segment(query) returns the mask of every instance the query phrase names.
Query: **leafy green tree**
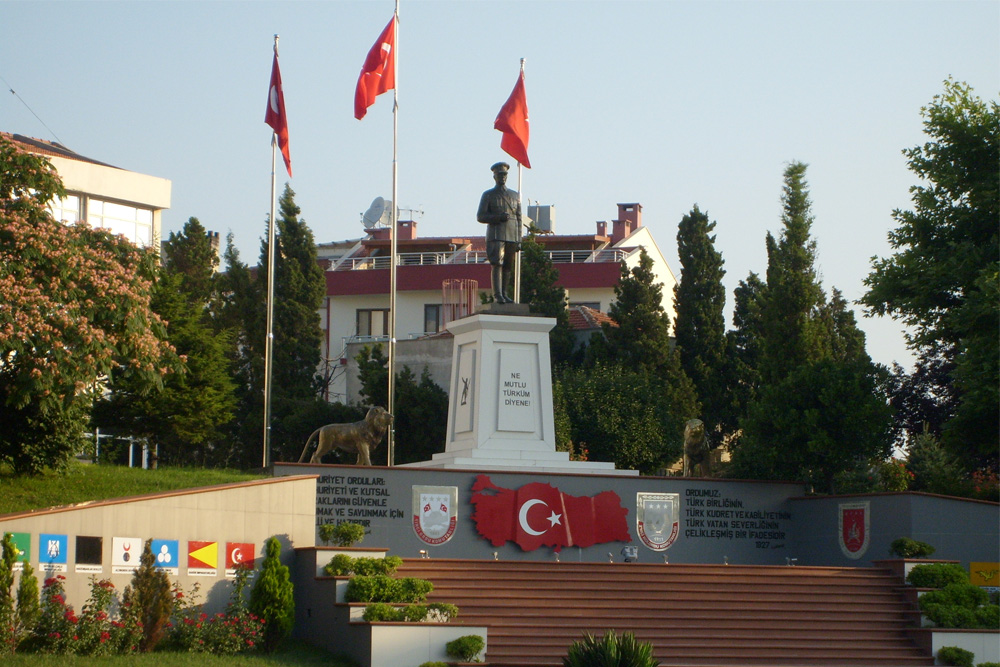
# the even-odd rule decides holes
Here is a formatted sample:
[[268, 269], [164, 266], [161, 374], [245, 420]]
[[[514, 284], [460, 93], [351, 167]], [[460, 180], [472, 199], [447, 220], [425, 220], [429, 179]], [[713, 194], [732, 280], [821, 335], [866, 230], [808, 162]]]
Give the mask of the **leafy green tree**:
[[678, 252], [681, 266], [681, 278], [674, 290], [674, 301], [676, 317], [674, 326], [681, 367], [694, 386], [703, 411], [699, 416], [705, 424], [712, 445], [717, 446], [723, 436], [735, 430], [736, 425], [727, 352], [727, 342], [724, 309], [726, 297], [722, 279], [725, 274], [722, 256], [715, 248], [714, 222], [695, 205], [691, 212], [682, 218], [677, 233]]
[[150, 307], [152, 284], [156, 269], [156, 255], [108, 232], [81, 225], [68, 226], [52, 219], [45, 204], [65, 191], [47, 159], [28, 154], [0, 136], [0, 305], [0, 461], [9, 462], [17, 473], [35, 473], [47, 466], [61, 468], [82, 445], [91, 406], [106, 380], [128, 379], [147, 392], [160, 388], [163, 376], [180, 369], [179, 359], [167, 341], [165, 325]]
[[533, 229], [521, 242], [521, 302], [529, 304], [532, 312], [556, 319], [556, 325], [549, 334], [551, 358], [554, 365], [565, 363], [572, 358], [574, 344], [573, 337], [569, 322], [568, 302], [564, 288], [558, 286], [559, 273], [546, 253], [544, 246], [537, 241], [537, 237]]
[[635, 469], [650, 474], [677, 461], [682, 455], [684, 422], [698, 410], [690, 384], [678, 384], [648, 369], [628, 367], [622, 364], [599, 362], [593, 367], [565, 367], [559, 373], [558, 388], [571, 424], [571, 439], [574, 449], [587, 452], [588, 460], [614, 462], [618, 468]]
[[[428, 370], [424, 368], [418, 381], [411, 369], [405, 365], [402, 370], [397, 372], [395, 386], [396, 393], [394, 422], [395, 436], [395, 463], [403, 463], [430, 460], [435, 453], [443, 452], [446, 436], [448, 409], [448, 394], [432, 380]], [[360, 393], [366, 404], [386, 407], [388, 395], [388, 360], [382, 351], [382, 345], [365, 346], [357, 357], [359, 368], [359, 377], [362, 387]]]
[[229, 357], [228, 331], [216, 331], [211, 312], [214, 273], [218, 261], [204, 229], [196, 218], [191, 218], [180, 233], [172, 233], [164, 246], [163, 262], [150, 305], [167, 324], [167, 338], [184, 361], [184, 371], [165, 378], [162, 391], [150, 394], [128, 382], [113, 383], [110, 398], [95, 405], [95, 422], [104, 427], [123, 429], [155, 446], [158, 459], [171, 464], [207, 464], [211, 450], [218, 446], [222, 438], [221, 428], [232, 420], [235, 407], [235, 389]]
[[264, 627], [263, 650], [268, 653], [273, 652], [283, 640], [291, 635], [295, 614], [294, 589], [290, 576], [289, 568], [280, 561], [281, 544], [277, 538], [269, 537], [265, 544], [265, 555], [260, 572], [252, 587], [249, 603], [249, 610], [265, 621]]
[[942, 442], [971, 469], [981, 466], [997, 469], [1000, 434], [1000, 345], [997, 334], [1000, 324], [1000, 246], [997, 221], [1000, 217], [1000, 185], [997, 178], [997, 165], [1000, 161], [1000, 106], [996, 101], [985, 103], [967, 85], [950, 79], [944, 82], [945, 90], [921, 111], [927, 143], [904, 151], [910, 169], [923, 183], [912, 187], [913, 210], [892, 212], [898, 226], [888, 236], [895, 253], [889, 258], [873, 258], [873, 269], [866, 281], [869, 290], [861, 299], [868, 315], [888, 315], [911, 326], [908, 341], [910, 348], [933, 357], [944, 356], [955, 365], [946, 378], [958, 395], [955, 410], [945, 424]]

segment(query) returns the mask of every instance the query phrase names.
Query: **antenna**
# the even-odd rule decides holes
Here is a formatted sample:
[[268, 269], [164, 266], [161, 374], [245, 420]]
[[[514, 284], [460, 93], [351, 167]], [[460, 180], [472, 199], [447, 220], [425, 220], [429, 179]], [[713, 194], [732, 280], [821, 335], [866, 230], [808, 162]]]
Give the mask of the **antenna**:
[[367, 211], [363, 214], [362, 219], [363, 224], [366, 229], [371, 229], [379, 224], [384, 216], [387, 207], [384, 198], [379, 196], [374, 199]]

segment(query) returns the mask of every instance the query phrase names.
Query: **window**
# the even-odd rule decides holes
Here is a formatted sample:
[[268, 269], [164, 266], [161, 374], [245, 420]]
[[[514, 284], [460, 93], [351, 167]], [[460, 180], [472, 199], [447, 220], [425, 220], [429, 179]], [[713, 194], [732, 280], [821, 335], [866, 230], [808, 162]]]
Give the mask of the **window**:
[[358, 309], [356, 312], [356, 335], [362, 337], [383, 337], [388, 335], [389, 323], [389, 309]]
[[423, 333], [427, 334], [440, 332], [443, 325], [443, 309], [441, 304], [426, 304], [424, 307], [424, 324]]
[[75, 195], [69, 195], [62, 198], [54, 198], [49, 206], [49, 210], [55, 220], [63, 222], [67, 224], [75, 224], [81, 220], [81, 201], [79, 196]]
[[151, 246], [153, 242], [153, 231], [152, 210], [139, 208], [95, 199], [90, 199], [88, 203], [88, 221], [93, 227], [106, 229], [115, 234], [119, 234], [136, 244], [142, 246]]

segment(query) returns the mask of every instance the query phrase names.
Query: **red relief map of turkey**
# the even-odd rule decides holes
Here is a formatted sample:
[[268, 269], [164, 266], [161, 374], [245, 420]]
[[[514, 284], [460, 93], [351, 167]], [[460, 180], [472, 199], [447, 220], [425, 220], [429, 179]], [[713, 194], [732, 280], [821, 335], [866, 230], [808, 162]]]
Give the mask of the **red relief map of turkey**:
[[557, 551], [570, 546], [584, 547], [615, 541], [632, 542], [626, 519], [627, 513], [617, 493], [605, 491], [593, 496], [576, 497], [564, 493], [547, 483], [533, 482], [514, 490], [495, 486], [488, 475], [477, 475], [471, 500], [474, 510], [473, 519], [480, 535], [498, 547], [511, 540], [525, 551], [532, 551], [542, 546], [551, 546]]

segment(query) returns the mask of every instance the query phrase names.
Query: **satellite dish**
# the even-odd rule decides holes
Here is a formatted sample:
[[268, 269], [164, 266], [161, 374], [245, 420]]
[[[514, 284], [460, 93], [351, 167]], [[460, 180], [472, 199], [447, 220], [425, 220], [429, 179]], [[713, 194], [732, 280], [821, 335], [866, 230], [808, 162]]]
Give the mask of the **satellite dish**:
[[386, 203], [383, 197], [376, 197], [373, 201], [368, 209], [363, 215], [363, 224], [366, 229], [370, 229], [379, 224], [386, 210]]

